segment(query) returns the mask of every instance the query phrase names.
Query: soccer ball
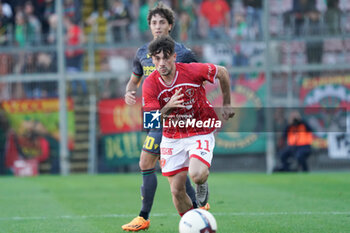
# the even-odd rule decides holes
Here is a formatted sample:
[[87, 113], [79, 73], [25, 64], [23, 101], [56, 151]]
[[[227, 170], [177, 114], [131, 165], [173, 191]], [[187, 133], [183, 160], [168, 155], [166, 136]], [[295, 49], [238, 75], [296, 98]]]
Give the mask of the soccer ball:
[[215, 219], [213, 215], [209, 212], [205, 210], [199, 209], [193, 209], [184, 214], [180, 221], [179, 226], [179, 233], [216, 233], [217, 229], [217, 224]]

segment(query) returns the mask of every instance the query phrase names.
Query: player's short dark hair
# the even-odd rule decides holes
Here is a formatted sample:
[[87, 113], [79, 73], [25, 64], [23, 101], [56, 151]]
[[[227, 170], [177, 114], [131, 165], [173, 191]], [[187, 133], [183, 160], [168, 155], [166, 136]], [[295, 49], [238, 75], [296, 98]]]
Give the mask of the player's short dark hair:
[[175, 50], [175, 43], [173, 39], [169, 36], [162, 36], [158, 37], [151, 42], [150, 43], [148, 47], [150, 57], [151, 56], [156, 56], [154, 55], [161, 53], [159, 52], [163, 52], [164, 56], [167, 57], [168, 57], [174, 54]]
[[147, 17], [148, 25], [150, 25], [152, 17], [157, 14], [163, 17], [167, 20], [169, 24], [174, 25], [175, 14], [173, 10], [165, 5], [161, 2], [159, 2], [156, 7], [150, 10]]

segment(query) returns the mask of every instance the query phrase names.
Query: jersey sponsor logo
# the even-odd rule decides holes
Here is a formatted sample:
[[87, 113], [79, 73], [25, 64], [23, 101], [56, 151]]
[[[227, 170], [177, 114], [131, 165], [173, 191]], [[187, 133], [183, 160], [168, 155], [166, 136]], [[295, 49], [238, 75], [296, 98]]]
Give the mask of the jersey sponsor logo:
[[194, 106], [192, 105], [187, 105], [184, 107], [188, 110], [189, 110]]
[[161, 123], [160, 118], [161, 114], [158, 109], [157, 111], [144, 112], [143, 117], [143, 125], [144, 129], [160, 129], [161, 127]]
[[173, 153], [173, 148], [161, 148], [161, 155], [172, 155]]
[[143, 66], [143, 68], [144, 76], [148, 76], [155, 70], [155, 66]]
[[191, 109], [194, 103], [195, 103], [195, 99], [191, 98], [193, 99], [190, 99], [190, 100], [183, 103], [183, 104], [187, 110]]

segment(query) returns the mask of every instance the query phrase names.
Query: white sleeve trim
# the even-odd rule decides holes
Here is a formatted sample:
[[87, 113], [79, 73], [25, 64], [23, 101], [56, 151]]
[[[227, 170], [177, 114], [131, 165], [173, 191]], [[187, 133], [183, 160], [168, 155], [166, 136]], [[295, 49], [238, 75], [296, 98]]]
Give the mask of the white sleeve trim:
[[216, 65], [214, 65], [216, 69], [216, 72], [214, 76], [214, 81], [213, 79], [214, 82], [212, 83], [216, 84], [217, 75], [218, 71], [218, 66]]

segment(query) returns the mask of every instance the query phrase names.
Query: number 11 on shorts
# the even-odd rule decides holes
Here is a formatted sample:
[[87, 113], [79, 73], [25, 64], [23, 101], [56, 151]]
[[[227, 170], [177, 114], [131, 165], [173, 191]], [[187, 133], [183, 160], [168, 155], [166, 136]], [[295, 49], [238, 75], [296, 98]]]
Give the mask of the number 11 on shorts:
[[205, 146], [205, 148], [202, 148], [202, 144], [201, 140], [197, 140], [195, 141], [199, 144], [198, 145], [197, 149], [199, 150], [203, 150], [203, 149], [208, 152], [210, 152], [209, 147], [209, 141], [208, 140], [204, 140], [205, 144], [204, 142]]

